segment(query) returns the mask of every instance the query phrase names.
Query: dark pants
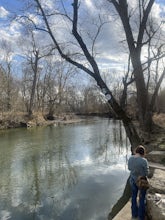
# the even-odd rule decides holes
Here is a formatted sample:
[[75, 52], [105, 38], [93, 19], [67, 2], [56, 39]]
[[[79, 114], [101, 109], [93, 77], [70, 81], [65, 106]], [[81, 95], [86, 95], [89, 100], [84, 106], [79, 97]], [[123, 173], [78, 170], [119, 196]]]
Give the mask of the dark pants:
[[[136, 218], [137, 216], [139, 220], [144, 220], [145, 218], [145, 200], [146, 190], [140, 189], [142, 190], [139, 190], [134, 180], [131, 177], [130, 182], [132, 193], [132, 204], [131, 208], [132, 212], [132, 217]], [[139, 191], [139, 205], [137, 202], [137, 197]]]

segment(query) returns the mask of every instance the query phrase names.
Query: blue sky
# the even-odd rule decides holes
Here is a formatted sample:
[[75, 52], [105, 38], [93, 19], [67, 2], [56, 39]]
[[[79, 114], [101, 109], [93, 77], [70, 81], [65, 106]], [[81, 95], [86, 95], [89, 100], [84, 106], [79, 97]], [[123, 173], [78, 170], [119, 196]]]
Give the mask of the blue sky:
[[[124, 34], [121, 32], [119, 36], [118, 31], [121, 25], [117, 26], [112, 22], [111, 24], [107, 24], [101, 33], [98, 39], [97, 44], [98, 47], [97, 52], [98, 56], [98, 60], [97, 60], [102, 68], [108, 68], [110, 65], [112, 69], [123, 69], [125, 64], [127, 60], [126, 54], [123, 48], [121, 48], [121, 41], [123, 37], [124, 39]], [[4, 39], [5, 40], [12, 44], [14, 49], [15, 55], [14, 57], [19, 54], [19, 47], [15, 44], [22, 35], [21, 30], [21, 25], [15, 22], [10, 23], [7, 16], [12, 16], [13, 13], [23, 13], [19, 10], [22, 8], [22, 4], [26, 2], [26, 0], [0, 0], [0, 40]], [[155, 6], [153, 15], [159, 20], [164, 20], [165, 12], [165, 0], [157, 0]], [[98, 13], [96, 9], [93, 5], [92, 1], [96, 0], [83, 0], [84, 5], [88, 8], [88, 12], [92, 17], [96, 15], [93, 13]], [[52, 0], [46, 0], [42, 2], [45, 2], [49, 3], [49, 7], [51, 7], [51, 3], [56, 1]], [[4, 58], [2, 56], [3, 52], [0, 47], [0, 60]], [[65, 0], [64, 2], [71, 4], [73, 0]], [[137, 2], [137, 0], [128, 0], [133, 4], [133, 2]], [[90, 28], [89, 24], [86, 25]], [[164, 29], [165, 32], [165, 26]]]
[[[22, 2], [24, 2], [24, 0], [1, 0], [0, 2], [0, 6], [4, 6], [3, 7], [7, 9], [5, 10], [14, 11], [14, 12], [20, 9], [22, 5]], [[165, 5], [165, 1], [163, 0], [155, 0], [155, 2], [157, 2], [159, 4]]]
[[14, 12], [18, 11], [21, 7], [21, 1], [19, 0], [1, 0], [0, 2], [0, 6], [3, 6], [7, 11]]

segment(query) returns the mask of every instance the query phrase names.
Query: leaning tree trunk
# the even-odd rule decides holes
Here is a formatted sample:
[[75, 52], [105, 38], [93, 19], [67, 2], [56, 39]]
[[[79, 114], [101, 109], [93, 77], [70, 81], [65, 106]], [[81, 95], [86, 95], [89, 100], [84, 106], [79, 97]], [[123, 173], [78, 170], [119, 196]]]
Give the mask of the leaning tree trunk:
[[102, 78], [101, 78], [99, 69], [97, 64], [94, 58], [88, 49], [85, 43], [82, 38], [78, 32], [77, 27], [78, 19], [78, 15], [79, 1], [77, 0], [73, 0], [72, 6], [73, 6], [72, 34], [77, 41], [84, 54], [85, 57], [89, 64], [90, 64], [91, 68], [88, 68], [80, 62], [77, 61], [72, 59], [68, 54], [65, 54], [57, 41], [53, 32], [52, 31], [48, 21], [47, 16], [39, 0], [35, 0], [36, 3], [41, 12], [44, 21], [47, 29], [46, 32], [49, 34], [61, 57], [78, 68], [82, 70], [95, 79], [98, 85], [105, 96], [106, 97], [109, 104], [118, 117], [122, 120], [124, 125], [126, 129], [126, 132], [131, 144], [132, 148], [136, 147], [137, 145], [141, 143], [141, 141], [137, 132], [131, 120], [123, 109], [118, 103], [105, 83]]
[[146, 87], [144, 78], [143, 71], [140, 59], [140, 56], [136, 50], [136, 48], [133, 55], [131, 54], [132, 63], [134, 70], [134, 74], [136, 86], [137, 92], [137, 102], [138, 118], [140, 126], [140, 128], [144, 131], [150, 132], [151, 131], [153, 122], [152, 121], [152, 112], [150, 109], [148, 92]]
[[124, 128], [125, 126], [126, 133], [129, 139], [131, 144], [131, 148], [132, 152], [135, 147], [141, 143], [141, 140], [138, 134], [132, 121], [127, 115], [125, 111], [123, 109], [118, 103], [105, 83], [102, 79], [101, 76], [98, 75], [94, 77], [97, 83], [101, 89], [101, 90], [105, 96], [109, 104], [113, 109], [116, 114], [123, 122]]

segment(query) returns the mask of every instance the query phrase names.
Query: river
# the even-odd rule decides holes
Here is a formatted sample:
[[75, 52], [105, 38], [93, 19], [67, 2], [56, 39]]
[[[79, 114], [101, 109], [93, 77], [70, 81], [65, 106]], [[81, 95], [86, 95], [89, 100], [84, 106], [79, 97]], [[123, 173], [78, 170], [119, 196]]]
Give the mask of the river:
[[28, 129], [24, 128], [8, 130], [0, 132], [0, 219], [5, 220], [9, 219], [16, 220], [103, 220], [107, 219], [108, 214], [123, 192], [129, 173], [127, 169], [127, 160], [130, 153], [130, 145], [121, 122], [107, 119], [93, 118], [76, 124], [59, 126], [40, 127]]

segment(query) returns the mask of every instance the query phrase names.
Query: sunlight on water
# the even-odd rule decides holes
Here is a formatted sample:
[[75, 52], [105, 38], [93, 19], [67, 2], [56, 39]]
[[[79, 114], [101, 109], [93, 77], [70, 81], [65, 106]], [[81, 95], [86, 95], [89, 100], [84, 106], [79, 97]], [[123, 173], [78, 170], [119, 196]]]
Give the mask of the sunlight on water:
[[28, 220], [32, 219], [75, 220], [101, 220], [106, 219], [110, 210], [122, 194], [129, 174], [127, 167], [127, 161], [130, 154], [130, 146], [121, 122], [95, 118], [94, 120], [88, 120], [78, 124], [64, 126], [29, 129], [18, 129], [7, 131], [0, 133], [1, 142], [0, 151], [0, 169], [1, 173], [0, 184], [0, 219]]

